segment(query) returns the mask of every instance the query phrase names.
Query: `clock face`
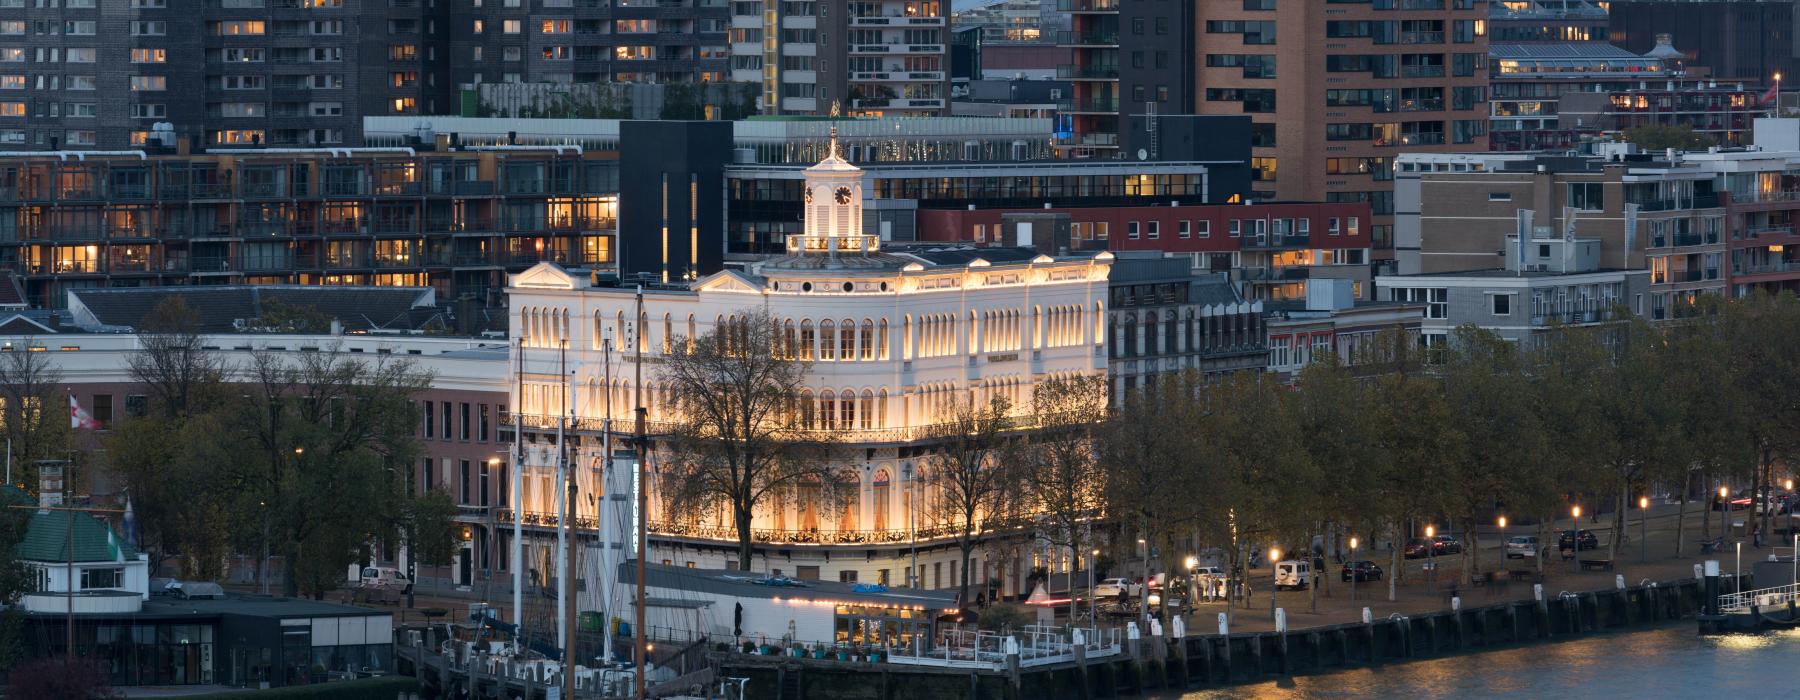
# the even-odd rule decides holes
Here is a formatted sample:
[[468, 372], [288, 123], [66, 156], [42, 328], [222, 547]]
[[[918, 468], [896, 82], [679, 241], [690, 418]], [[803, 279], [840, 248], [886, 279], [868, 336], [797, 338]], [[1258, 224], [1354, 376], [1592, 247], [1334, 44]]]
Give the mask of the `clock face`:
[[851, 200], [852, 192], [850, 188], [846, 187], [840, 187], [836, 189], [834, 194], [835, 200], [838, 204], [848, 204]]

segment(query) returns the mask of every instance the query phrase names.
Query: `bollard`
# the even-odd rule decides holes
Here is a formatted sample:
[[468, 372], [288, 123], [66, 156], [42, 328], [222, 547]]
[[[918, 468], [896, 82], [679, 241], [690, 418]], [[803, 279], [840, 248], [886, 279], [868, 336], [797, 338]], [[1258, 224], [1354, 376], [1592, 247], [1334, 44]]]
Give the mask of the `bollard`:
[[1224, 636], [1229, 635], [1229, 620], [1226, 613], [1221, 612], [1217, 614], [1218, 632], [1219, 636]]
[[1275, 626], [1277, 643], [1280, 657], [1278, 662], [1280, 675], [1288, 675], [1290, 670], [1289, 663], [1289, 649], [1285, 608], [1277, 608], [1275, 612]]
[[1361, 616], [1363, 624], [1370, 624], [1372, 621], [1372, 610], [1368, 607], [1363, 607]]
[[1719, 564], [1718, 560], [1705, 560], [1704, 565], [1704, 593], [1703, 610], [1706, 615], [1719, 615], [1721, 611], [1719, 600], [1720, 581]]

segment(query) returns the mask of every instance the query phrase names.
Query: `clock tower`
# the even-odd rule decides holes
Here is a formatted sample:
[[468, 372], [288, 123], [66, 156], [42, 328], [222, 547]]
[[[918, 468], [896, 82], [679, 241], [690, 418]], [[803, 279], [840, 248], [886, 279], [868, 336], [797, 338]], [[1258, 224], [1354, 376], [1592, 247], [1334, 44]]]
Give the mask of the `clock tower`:
[[878, 237], [863, 235], [863, 171], [840, 157], [837, 130], [835, 126], [831, 129], [829, 152], [826, 158], [805, 171], [804, 234], [788, 237], [789, 254], [825, 253], [833, 257], [839, 254], [866, 254], [876, 252], [879, 246]]

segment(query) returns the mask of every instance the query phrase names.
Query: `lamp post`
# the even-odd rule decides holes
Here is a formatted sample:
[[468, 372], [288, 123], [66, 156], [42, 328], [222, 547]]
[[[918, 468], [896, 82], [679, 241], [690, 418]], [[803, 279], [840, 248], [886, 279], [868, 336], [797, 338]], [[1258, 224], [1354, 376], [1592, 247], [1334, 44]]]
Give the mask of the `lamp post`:
[[1275, 620], [1276, 608], [1276, 600], [1279, 587], [1278, 571], [1281, 551], [1277, 548], [1271, 548], [1269, 551], [1270, 557], [1272, 585], [1270, 591], [1270, 600], [1271, 620]]
[[1643, 496], [1639, 498], [1640, 514], [1640, 531], [1641, 561], [1647, 562], [1648, 557], [1647, 552], [1647, 520], [1649, 513], [1650, 502], [1648, 496]]
[[1741, 579], [1741, 558], [1742, 542], [1735, 542], [1735, 567], [1733, 593], [1740, 593], [1742, 584]]
[[1090, 627], [1097, 630], [1097, 601], [1094, 594], [1095, 584], [1095, 571], [1097, 567], [1097, 558], [1101, 552], [1097, 547], [1090, 551], [1090, 558], [1088, 563]]
[[1360, 573], [1357, 569], [1355, 555], [1359, 543], [1357, 537], [1353, 536], [1349, 538], [1349, 548], [1351, 552], [1351, 568], [1349, 569], [1351, 581], [1351, 599], [1353, 603], [1357, 600], [1356, 586]]
[[1729, 499], [1729, 491], [1728, 487], [1722, 484], [1719, 489], [1720, 529], [1720, 542], [1724, 541], [1728, 527], [1727, 520], [1727, 514], [1731, 507]]
[[1427, 525], [1425, 529], [1425, 536], [1424, 545], [1426, 549], [1428, 557], [1428, 562], [1426, 566], [1427, 590], [1430, 591], [1434, 590], [1435, 568], [1435, 527], [1431, 525]]
[[1572, 519], [1570, 535], [1573, 554], [1571, 571], [1579, 573], [1580, 557], [1580, 536], [1579, 519], [1581, 516], [1581, 507], [1577, 504], [1572, 506]]
[[1187, 609], [1191, 611], [1197, 599], [1196, 581], [1195, 570], [1197, 569], [1199, 561], [1197, 557], [1193, 555], [1189, 555], [1185, 559], [1184, 563], [1187, 571]]

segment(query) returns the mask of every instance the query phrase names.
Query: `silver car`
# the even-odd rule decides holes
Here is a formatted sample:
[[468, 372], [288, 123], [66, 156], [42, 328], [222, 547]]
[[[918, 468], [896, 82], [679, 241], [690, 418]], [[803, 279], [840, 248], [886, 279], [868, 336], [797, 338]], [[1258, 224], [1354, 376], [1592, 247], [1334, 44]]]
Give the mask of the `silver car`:
[[1539, 549], [1537, 536], [1514, 536], [1505, 543], [1505, 554], [1508, 559], [1521, 558], [1537, 558]]

